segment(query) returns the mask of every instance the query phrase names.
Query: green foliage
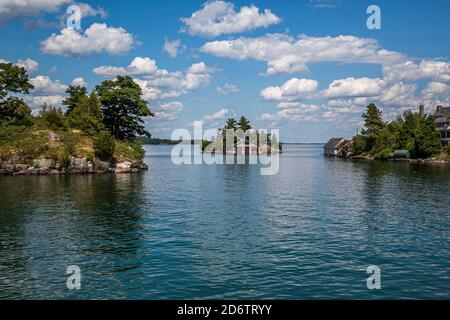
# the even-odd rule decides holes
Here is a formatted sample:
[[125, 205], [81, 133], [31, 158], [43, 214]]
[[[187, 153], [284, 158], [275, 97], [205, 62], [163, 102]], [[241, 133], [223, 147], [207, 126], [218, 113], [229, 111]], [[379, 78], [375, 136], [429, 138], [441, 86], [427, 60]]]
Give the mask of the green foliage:
[[354, 155], [360, 155], [366, 152], [367, 150], [366, 142], [365, 138], [361, 135], [357, 135], [353, 137], [352, 142], [352, 150]]
[[2, 100], [6, 98], [9, 93], [17, 93], [28, 94], [31, 89], [33, 89], [33, 84], [29, 83], [27, 71], [23, 67], [15, 66], [10, 63], [0, 63], [0, 99]]
[[149, 135], [143, 125], [143, 117], [153, 116], [147, 105], [146, 101], [141, 99], [142, 91], [138, 84], [136, 84], [130, 76], [118, 76], [116, 80], [108, 80], [101, 83], [96, 88], [102, 106], [103, 118], [103, 122], [106, 128], [113, 134], [115, 138], [123, 140], [133, 138], [137, 135]]
[[137, 140], [129, 141], [124, 141], [116, 140], [114, 156], [115, 161], [119, 161], [133, 159], [143, 159], [145, 154], [145, 151], [143, 150], [141, 142]]
[[80, 97], [80, 98], [71, 112], [67, 118], [70, 127], [82, 130], [88, 134], [93, 135], [97, 133], [103, 129], [103, 125], [101, 121], [101, 113], [100, 104], [98, 100], [97, 96], [94, 91], [89, 97], [85, 96]]
[[51, 129], [56, 130], [61, 129], [65, 129], [67, 126], [66, 120], [62, 111], [58, 108], [53, 107], [49, 107], [46, 105], [44, 105], [40, 113], [40, 116], [42, 120], [45, 127]]
[[58, 162], [61, 168], [68, 168], [70, 165], [70, 159], [71, 155], [69, 153], [65, 152], [64, 152], [60, 158], [59, 157]]
[[400, 149], [408, 150], [413, 158], [426, 158], [438, 154], [441, 149], [441, 145], [438, 132], [435, 127], [434, 118], [430, 116], [422, 116], [418, 113], [407, 111], [389, 124], [385, 124], [381, 118], [382, 114], [374, 104], [370, 104], [367, 108], [367, 112], [363, 116], [365, 123], [365, 128], [360, 135], [353, 137], [353, 153], [356, 155], [367, 153], [373, 155], [377, 159], [387, 159], [390, 154], [395, 150]]
[[12, 93], [19, 94], [27, 94], [33, 88], [33, 84], [29, 83], [27, 71], [21, 67], [15, 66], [10, 63], [0, 63], [0, 125], [4, 126], [9, 124], [14, 125], [31, 125], [32, 120], [31, 111], [24, 101], [22, 99], [12, 96], [7, 96]]
[[438, 154], [441, 149], [441, 145], [438, 132], [435, 127], [434, 117], [428, 116], [420, 116], [420, 114], [407, 111], [403, 114], [403, 119], [397, 119], [398, 125], [400, 128], [400, 138], [397, 143], [398, 149], [406, 149], [410, 151], [413, 158], [426, 158]]
[[225, 129], [229, 129], [236, 130], [237, 128], [237, 123], [236, 119], [232, 117], [233, 118], [228, 118], [226, 122], [226, 124], [224, 128]]
[[377, 136], [375, 136], [374, 140], [374, 144], [372, 150], [371, 149], [372, 154], [374, 154], [382, 152], [386, 150], [391, 150], [395, 149], [396, 143], [394, 139], [394, 137], [389, 126], [385, 126], [379, 131]]
[[250, 129], [253, 127], [250, 124], [249, 120], [247, 120], [247, 118], [243, 116], [242, 115], [238, 123], [238, 128], [241, 129], [245, 132]]
[[[109, 132], [105, 131], [103, 122], [110, 124], [109, 129], [118, 129], [118, 138], [127, 139], [132, 137], [136, 134], [146, 134], [141, 117], [153, 115], [148, 108], [146, 102], [142, 100], [140, 87], [129, 77], [120, 77], [116, 80], [102, 83], [97, 89], [102, 93], [102, 104], [95, 91], [88, 96], [86, 88], [78, 86], [72, 86], [67, 89], [68, 97], [61, 103], [67, 107], [66, 117], [59, 108], [44, 105], [41, 111], [37, 117], [32, 117], [31, 110], [23, 100], [11, 94], [27, 94], [33, 87], [28, 81], [28, 76], [25, 69], [8, 64], [0, 63], [0, 158], [7, 161], [12, 157], [18, 156], [20, 160], [31, 165], [33, 159], [40, 158], [54, 159], [63, 167], [69, 167], [71, 157], [83, 157], [94, 160], [94, 155], [103, 160], [108, 160], [114, 158], [121, 160], [143, 159], [144, 152], [139, 141], [131, 141], [125, 140], [116, 142]], [[106, 112], [103, 118], [102, 106]]]
[[47, 136], [44, 132], [34, 132], [30, 127], [20, 126], [12, 126], [0, 127], [0, 152], [2, 160], [6, 160], [14, 155], [17, 155], [24, 159], [31, 159], [36, 158], [48, 151]]
[[202, 145], [201, 147], [203, 152], [205, 150], [207, 146], [211, 144], [213, 142], [206, 140], [202, 140]]
[[69, 116], [75, 108], [80, 102], [81, 99], [86, 98], [87, 98], [87, 90], [85, 87], [79, 86], [69, 86], [66, 91], [69, 95], [69, 96], [65, 98], [62, 102], [62, 106], [63, 105], [67, 106], [66, 116]]
[[158, 145], [163, 144], [174, 145], [179, 143], [180, 141], [177, 140], [177, 141], [169, 139], [164, 139], [156, 138], [149, 136], [151, 137], [138, 137], [135, 139], [141, 141], [142, 144]]
[[32, 125], [33, 121], [31, 114], [31, 110], [28, 106], [22, 99], [15, 97], [10, 97], [0, 104], [0, 118], [1, 122], [4, 126], [7, 125], [23, 125], [28, 126]]
[[393, 156], [393, 155], [390, 149], [385, 149], [375, 154], [374, 155], [374, 159], [377, 160], [387, 160], [392, 158]]
[[384, 128], [385, 124], [382, 119], [382, 111], [377, 108], [375, 104], [369, 104], [367, 107], [367, 111], [362, 116], [364, 120], [364, 124], [365, 128], [362, 133], [366, 141], [366, 149], [371, 150], [375, 147], [376, 143], [376, 139], [379, 137], [380, 133]]
[[382, 119], [382, 111], [377, 108], [375, 104], [372, 103], [367, 106], [367, 111], [362, 116], [364, 120], [364, 124], [366, 129], [364, 130], [363, 134], [372, 135], [376, 135], [384, 128], [385, 124]]
[[399, 149], [394, 151], [393, 156], [394, 158], [398, 158], [409, 159], [411, 156], [410, 152], [407, 150], [403, 150]]
[[76, 147], [81, 141], [81, 135], [77, 133], [69, 132], [64, 135], [63, 139], [64, 147], [64, 153], [71, 155], [74, 155], [76, 152]]
[[94, 141], [94, 148], [95, 156], [102, 160], [106, 161], [110, 161], [112, 158], [114, 154], [115, 148], [115, 141], [114, 139], [109, 132], [105, 131], [101, 131], [98, 135]]

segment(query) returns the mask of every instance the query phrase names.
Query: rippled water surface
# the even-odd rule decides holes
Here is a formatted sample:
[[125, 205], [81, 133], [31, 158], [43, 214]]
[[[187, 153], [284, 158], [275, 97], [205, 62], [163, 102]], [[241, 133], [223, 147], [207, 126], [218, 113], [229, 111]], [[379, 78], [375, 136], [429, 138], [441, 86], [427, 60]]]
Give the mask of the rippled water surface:
[[[281, 154], [279, 174], [272, 176], [261, 176], [258, 165], [172, 165], [170, 158], [171, 146], [146, 146], [149, 171], [137, 174], [78, 176], [0, 177], [0, 298], [78, 299], [83, 298], [170, 299], [195, 298], [285, 298], [289, 299], [348, 298], [360, 299], [385, 298], [450, 298], [450, 167], [334, 160], [321, 158], [321, 146], [307, 145], [285, 145], [285, 153]], [[70, 265], [77, 265], [82, 269], [81, 290], [67, 290], [65, 269]], [[370, 265], [380, 265], [382, 290], [371, 291], [366, 288], [366, 268]]]

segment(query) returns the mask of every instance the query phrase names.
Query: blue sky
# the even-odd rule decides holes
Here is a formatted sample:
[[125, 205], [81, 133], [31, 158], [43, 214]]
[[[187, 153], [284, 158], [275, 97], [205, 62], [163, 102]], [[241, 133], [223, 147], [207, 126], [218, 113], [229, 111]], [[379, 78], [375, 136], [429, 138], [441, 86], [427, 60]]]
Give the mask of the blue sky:
[[[30, 1], [0, 0], [0, 38], [2, 45], [0, 59], [26, 66], [36, 88], [26, 100], [37, 111], [44, 102], [59, 106], [66, 87], [72, 83], [85, 84], [91, 90], [103, 80], [113, 78], [118, 74], [129, 74], [140, 84], [152, 110], [157, 116], [147, 121], [148, 130], [156, 137], [168, 137], [175, 128], [190, 128], [194, 120], [203, 120], [205, 128], [222, 126], [227, 117], [246, 115], [256, 128], [280, 128], [281, 140], [287, 142], [322, 142], [333, 136], [351, 137], [361, 126], [361, 115], [368, 103], [374, 102], [383, 109], [386, 119], [391, 119], [408, 108], [417, 109], [420, 103], [424, 103], [428, 112], [432, 112], [437, 104], [449, 105], [450, 87], [450, 44], [448, 35], [450, 28], [450, 1], [388, 1], [326, 0], [232, 1], [90, 1], [54, 0]], [[74, 4], [82, 8], [81, 30], [67, 29], [65, 14], [67, 7]], [[381, 29], [369, 30], [366, 25], [367, 6], [377, 4], [381, 11]]]

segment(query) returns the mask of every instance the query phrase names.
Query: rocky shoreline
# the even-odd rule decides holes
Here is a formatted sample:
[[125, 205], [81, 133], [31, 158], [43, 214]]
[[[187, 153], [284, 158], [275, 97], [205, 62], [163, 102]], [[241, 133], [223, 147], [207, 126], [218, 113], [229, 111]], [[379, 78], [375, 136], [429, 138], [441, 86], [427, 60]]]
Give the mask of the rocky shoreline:
[[0, 160], [0, 175], [55, 175], [78, 174], [120, 173], [135, 173], [141, 171], [148, 170], [148, 166], [141, 160], [133, 161], [126, 161], [113, 164], [112, 162], [101, 161], [97, 159], [89, 160], [86, 158], [71, 157], [69, 165], [66, 167], [62, 167], [52, 159], [34, 159], [31, 164], [25, 164], [18, 157], [14, 157], [7, 161]]
[[396, 158], [384, 160], [378, 160], [368, 156], [353, 156], [349, 157], [337, 157], [339, 158], [351, 160], [355, 160], [376, 161], [382, 161], [401, 162], [405, 162], [415, 164], [446, 164], [446, 165], [450, 164], [450, 158], [449, 160], [443, 159], [437, 159], [433, 158], [429, 159], [414, 159]]

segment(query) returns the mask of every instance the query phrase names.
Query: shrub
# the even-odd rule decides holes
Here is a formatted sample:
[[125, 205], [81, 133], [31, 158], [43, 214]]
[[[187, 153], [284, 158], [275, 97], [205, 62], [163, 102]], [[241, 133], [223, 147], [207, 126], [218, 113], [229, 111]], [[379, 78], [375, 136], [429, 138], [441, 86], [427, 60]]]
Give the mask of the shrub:
[[209, 145], [213, 142], [206, 140], [202, 140], [202, 151], [204, 151], [208, 145]]
[[362, 135], [358, 135], [353, 138], [352, 151], [353, 155], [359, 155], [366, 151], [366, 143], [364, 138]]
[[74, 108], [70, 112], [67, 118], [68, 123], [71, 128], [77, 128], [90, 135], [94, 135], [102, 130], [103, 126], [101, 122], [101, 114], [100, 105], [94, 92], [90, 97], [80, 97]]
[[69, 153], [65, 152], [64, 152], [60, 158], [59, 157], [58, 162], [62, 169], [63, 168], [68, 168], [70, 164], [70, 157], [71, 157]]
[[126, 141], [120, 141], [116, 140], [116, 146], [114, 156], [114, 160], [119, 162], [123, 161], [134, 160], [140, 160], [144, 158], [145, 152], [142, 147], [142, 143], [138, 140]]
[[43, 120], [46, 127], [56, 130], [58, 129], [62, 129], [66, 128], [66, 120], [62, 111], [59, 109], [52, 107], [50, 107], [44, 106], [43, 109], [40, 114]]
[[145, 151], [142, 147], [142, 142], [137, 140], [133, 140], [130, 144], [130, 145], [133, 150], [133, 155], [132, 155], [134, 159], [143, 159], [145, 155]]
[[374, 157], [375, 160], [381, 160], [383, 161], [391, 159], [393, 155], [392, 154], [391, 150], [387, 149], [385, 149], [375, 154]]
[[107, 161], [111, 160], [114, 154], [115, 148], [115, 141], [114, 139], [109, 132], [105, 131], [101, 131], [98, 135], [94, 142], [94, 148], [95, 156], [102, 160]]

